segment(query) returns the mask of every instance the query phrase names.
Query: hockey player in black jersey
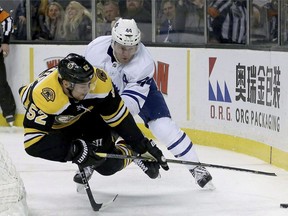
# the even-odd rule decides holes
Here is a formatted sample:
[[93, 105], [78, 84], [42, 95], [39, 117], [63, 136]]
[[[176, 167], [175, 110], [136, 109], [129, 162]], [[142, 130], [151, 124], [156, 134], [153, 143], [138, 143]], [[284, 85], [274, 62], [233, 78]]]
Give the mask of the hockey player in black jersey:
[[[115, 153], [118, 154], [129, 155], [142, 154], [147, 152], [156, 158], [157, 162], [140, 161], [142, 170], [151, 178], [156, 178], [159, 174], [160, 165], [165, 170], [169, 169], [166, 161], [160, 149], [149, 140], [145, 138], [137, 126], [132, 116], [119, 95], [113, 88], [111, 80], [105, 71], [94, 67], [81, 56], [76, 54], [71, 53], [59, 62], [58, 66], [45, 71], [40, 74], [37, 80], [19, 89], [20, 97], [26, 111], [23, 124], [24, 126], [24, 143], [26, 152], [30, 155], [53, 161], [64, 162], [71, 161], [83, 167], [87, 167], [87, 173], [92, 168], [102, 175], [111, 175], [121, 170], [129, 164], [132, 160], [104, 159], [97, 156], [93, 152]], [[111, 133], [113, 130], [123, 138], [124, 142], [115, 142]], [[81, 178], [76, 175], [73, 180], [80, 183]]]

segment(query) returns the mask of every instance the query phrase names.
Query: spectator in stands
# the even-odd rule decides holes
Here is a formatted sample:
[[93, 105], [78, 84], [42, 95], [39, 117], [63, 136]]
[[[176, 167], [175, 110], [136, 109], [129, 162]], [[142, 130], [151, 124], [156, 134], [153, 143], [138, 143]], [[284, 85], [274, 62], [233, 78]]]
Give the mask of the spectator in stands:
[[4, 10], [0, 7], [0, 22], [2, 25], [2, 35], [1, 39], [0, 56], [0, 106], [2, 110], [2, 114], [8, 124], [12, 127], [14, 123], [16, 107], [15, 100], [10, 87], [7, 81], [6, 67], [5, 66], [4, 57], [7, 57], [9, 54], [9, 46], [10, 36], [13, 29], [13, 20], [9, 13]]
[[109, 0], [105, 2], [103, 6], [103, 11], [104, 19], [106, 22], [111, 23], [113, 21], [115, 21], [115, 19], [120, 17], [119, 5], [117, 0]]
[[99, 27], [100, 31], [99, 31], [98, 35], [111, 35], [111, 31], [114, 20], [115, 22], [120, 16], [119, 5], [117, 0], [109, 0], [105, 2], [104, 1], [103, 10], [103, 16], [104, 20], [103, 23], [99, 24], [98, 23]]
[[48, 4], [54, 0], [40, 0], [40, 1], [38, 0], [40, 3], [38, 10], [38, 18], [40, 15], [44, 16], [47, 8]]
[[260, 7], [256, 6], [258, 5], [253, 4], [252, 7], [252, 15], [250, 20], [252, 29], [254, 27], [256, 28], [261, 25], [261, 13], [260, 9], [261, 11]]
[[184, 8], [182, 3], [182, 5], [178, 4], [182, 2], [179, 1], [171, 0], [163, 0], [161, 6], [163, 12], [163, 16], [161, 20], [160, 28], [159, 29], [159, 33], [160, 37], [157, 38], [163, 42], [180, 42], [180, 37], [182, 32], [183, 34], [185, 27], [185, 19], [186, 13], [185, 8]]
[[269, 40], [273, 42], [277, 41], [278, 37], [278, 0], [271, 0], [271, 2], [269, 2], [265, 5], [267, 8], [268, 23], [269, 35]]
[[21, 1], [17, 7], [15, 14], [14, 21], [14, 31], [13, 35], [15, 39], [20, 40], [25, 40], [27, 39], [26, 22], [26, 8], [25, 1]]
[[209, 31], [209, 42], [212, 43], [216, 42], [219, 43], [227, 43], [246, 44], [246, 31], [247, 33], [246, 25], [247, 27], [246, 14], [247, 14], [246, 5], [247, 4], [246, 0], [209, 0], [210, 3], [208, 7], [208, 16], [209, 21], [208, 25]]
[[92, 38], [92, 18], [91, 14], [83, 5], [76, 1], [71, 1], [68, 5], [65, 11], [65, 14], [63, 28], [63, 33], [62, 38], [65, 40], [80, 40], [84, 41], [91, 40]]
[[37, 0], [39, 1], [39, 5], [37, 13], [37, 20], [38, 18], [37, 22], [38, 26], [39, 26], [38, 31], [36, 34], [36, 39], [38, 39], [38, 36], [41, 31], [41, 28], [43, 28], [39, 25], [43, 25], [45, 15], [46, 11], [47, 8], [49, 3], [55, 0]]
[[258, 42], [262, 43], [266, 41], [268, 41], [267, 28], [268, 28], [265, 13], [262, 6], [254, 3], [252, 5], [252, 11], [250, 19], [250, 23], [251, 29], [250, 28], [251, 35], [251, 39], [250, 39], [252, 43], [254, 42]]
[[[151, 1], [145, 0], [124, 0], [125, 2], [125, 7], [120, 10], [120, 12], [123, 11], [121, 15], [122, 18], [130, 19], [134, 19], [137, 22], [138, 26], [142, 33], [141, 36], [142, 42], [151, 42], [152, 40], [152, 23], [151, 10], [150, 5]], [[123, 0], [120, 0], [119, 3], [123, 3]]]
[[264, 0], [260, 1], [253, 1], [252, 8], [251, 21], [250, 19], [251, 25], [251, 40], [254, 42], [262, 43], [273, 42], [277, 42], [278, 36], [278, 1], [274, 0]]
[[63, 24], [64, 14], [64, 10], [60, 4], [56, 2], [51, 2], [46, 8], [45, 14], [40, 16], [39, 17], [40, 32], [37, 39], [54, 40], [60, 40], [61, 38], [61, 32]]
[[[16, 10], [14, 20], [15, 20], [14, 27], [15, 27], [13, 35], [15, 39], [20, 40], [27, 40], [26, 21], [27, 23], [26, 14], [26, 0], [22, 0], [19, 4]], [[38, 9], [40, 5], [40, 4], [39, 0], [32, 0], [30, 1], [30, 5], [31, 11], [30, 9], [31, 19], [31, 38], [34, 40], [39, 30], [38, 19]]]
[[188, 0], [186, 6], [185, 4], [185, 8], [187, 8], [187, 13], [185, 23], [185, 32], [190, 34], [186, 40], [186, 38], [182, 40], [183, 42], [196, 43], [203, 43], [205, 42], [204, 37], [204, 0]]
[[152, 20], [151, 16], [151, 12], [149, 11], [143, 6], [144, 0], [126, 0], [126, 9], [122, 17], [124, 18], [131, 19], [133, 18], [137, 23], [151, 23]]
[[[90, 10], [92, 5], [91, 4], [91, 0], [78, 0], [78, 2], [86, 8]], [[69, 6], [70, 0], [53, 0], [55, 1], [59, 3], [60, 3], [63, 8], [67, 8], [68, 4]], [[97, 2], [102, 1], [104, 0], [96, 0]]]

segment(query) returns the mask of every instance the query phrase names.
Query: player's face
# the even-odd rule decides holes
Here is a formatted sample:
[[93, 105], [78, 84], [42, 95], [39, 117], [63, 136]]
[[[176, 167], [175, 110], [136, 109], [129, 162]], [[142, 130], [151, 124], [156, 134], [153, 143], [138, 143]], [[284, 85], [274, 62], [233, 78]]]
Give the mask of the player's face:
[[90, 86], [91, 82], [90, 81], [85, 83], [80, 83], [74, 84], [74, 86], [71, 92], [72, 95], [74, 99], [75, 99], [79, 101], [83, 100], [87, 94], [90, 90]]
[[114, 54], [117, 59], [120, 63], [125, 64], [129, 63], [131, 59], [132, 59], [135, 54], [137, 50], [137, 45], [133, 46], [125, 46], [120, 44], [116, 42], [114, 44]]

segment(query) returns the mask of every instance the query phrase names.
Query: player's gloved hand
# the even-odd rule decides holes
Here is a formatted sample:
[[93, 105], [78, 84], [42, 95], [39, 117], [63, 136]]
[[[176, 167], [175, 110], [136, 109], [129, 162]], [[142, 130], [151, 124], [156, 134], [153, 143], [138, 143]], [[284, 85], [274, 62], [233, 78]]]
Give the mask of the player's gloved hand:
[[72, 163], [77, 163], [75, 164], [80, 165], [83, 167], [89, 166], [93, 166], [94, 168], [100, 166], [105, 160], [105, 158], [102, 158], [94, 154], [94, 146], [89, 143], [88, 143], [81, 139], [77, 139], [72, 141], [71, 146], [67, 155], [66, 158], [67, 161], [72, 161]]
[[143, 170], [144, 174], [145, 173], [152, 179], [154, 179], [158, 177], [159, 176], [159, 172], [160, 166], [158, 162], [157, 161], [153, 161], [139, 160], [137, 159], [133, 161]]
[[146, 138], [145, 137], [142, 141], [142, 146], [143, 144], [146, 148], [148, 153], [150, 153], [157, 161], [160, 166], [165, 170], [169, 170], [169, 167], [167, 163], [166, 159], [163, 154], [161, 150], [157, 147], [155, 142], [153, 140], [149, 140]]

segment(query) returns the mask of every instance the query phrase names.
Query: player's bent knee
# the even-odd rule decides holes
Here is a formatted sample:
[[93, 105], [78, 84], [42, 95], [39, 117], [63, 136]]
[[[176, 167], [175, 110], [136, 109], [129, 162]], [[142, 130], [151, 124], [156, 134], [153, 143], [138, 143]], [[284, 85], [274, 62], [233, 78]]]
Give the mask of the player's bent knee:
[[95, 170], [100, 174], [104, 176], [109, 176], [114, 174], [119, 171], [123, 169], [123, 161], [118, 159], [107, 159], [101, 166], [96, 168]]
[[148, 122], [149, 128], [155, 137], [160, 141], [166, 144], [172, 143], [180, 138], [183, 134], [183, 133], [181, 130], [174, 121], [173, 122], [171, 118], [164, 117], [166, 118], [160, 118], [153, 121]]

